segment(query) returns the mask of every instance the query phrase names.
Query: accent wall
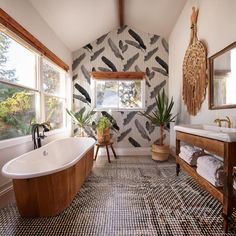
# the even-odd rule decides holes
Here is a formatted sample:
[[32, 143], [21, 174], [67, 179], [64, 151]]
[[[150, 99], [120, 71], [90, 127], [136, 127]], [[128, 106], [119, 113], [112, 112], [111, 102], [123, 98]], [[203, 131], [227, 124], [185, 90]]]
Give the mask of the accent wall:
[[[72, 69], [74, 89], [73, 111], [78, 112], [82, 107], [91, 108], [90, 100], [92, 96], [90, 71], [142, 71], [146, 73], [146, 84], [145, 88], [146, 96], [146, 112], [150, 113], [155, 105], [155, 97], [162, 88], [167, 89], [169, 68], [168, 67], [168, 45], [165, 39], [158, 35], [141, 32], [126, 26], [110, 32], [102, 36], [96, 40], [73, 53], [73, 60]], [[121, 111], [111, 111], [97, 112], [97, 116], [105, 115], [106, 116], [112, 115], [115, 119], [117, 123], [117, 132], [113, 133], [113, 139], [116, 147], [150, 147], [152, 143], [159, 141], [159, 130], [151, 124], [147, 119], [139, 115], [137, 111]], [[86, 133], [96, 138], [92, 129], [88, 129]], [[168, 132], [166, 132], [166, 142], [168, 142]], [[76, 126], [74, 131], [77, 131]]]

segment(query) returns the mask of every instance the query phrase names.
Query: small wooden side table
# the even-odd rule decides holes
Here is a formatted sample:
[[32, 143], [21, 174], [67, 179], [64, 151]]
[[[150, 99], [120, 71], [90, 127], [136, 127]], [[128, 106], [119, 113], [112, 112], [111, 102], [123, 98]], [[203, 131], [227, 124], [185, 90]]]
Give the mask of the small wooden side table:
[[104, 146], [106, 147], [107, 155], [109, 163], [111, 162], [110, 159], [110, 157], [108, 147], [110, 146], [114, 155], [115, 158], [117, 158], [116, 154], [112, 145], [113, 145], [113, 142], [109, 142], [107, 143], [97, 143], [96, 146], [97, 147], [94, 160], [96, 160], [98, 152], [100, 147], [104, 147]]

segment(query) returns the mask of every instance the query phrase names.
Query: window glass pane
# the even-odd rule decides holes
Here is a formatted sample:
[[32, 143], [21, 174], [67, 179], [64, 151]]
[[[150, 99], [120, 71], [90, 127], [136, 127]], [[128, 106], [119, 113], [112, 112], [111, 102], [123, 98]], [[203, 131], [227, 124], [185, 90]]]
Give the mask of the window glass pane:
[[118, 105], [119, 98], [118, 95], [118, 82], [114, 81], [97, 81], [96, 84], [96, 107], [99, 108], [104, 108], [115, 107], [115, 109]]
[[142, 107], [141, 94], [141, 82], [140, 80], [138, 81], [123, 81], [119, 82], [119, 107], [122, 108], [135, 108]]
[[28, 87], [35, 88], [36, 82], [35, 84], [36, 66], [36, 55], [32, 52], [2, 32], [0, 32], [0, 79], [23, 85]]
[[0, 136], [0, 140], [17, 137], [27, 135], [31, 133], [31, 122], [35, 120], [35, 92], [21, 88], [0, 83]]
[[55, 95], [64, 97], [65, 91], [65, 74], [62, 72], [56, 67], [44, 59], [43, 62], [43, 86], [44, 92]]
[[64, 100], [51, 96], [45, 96], [45, 115], [46, 119], [45, 120], [50, 122], [52, 129], [55, 129], [63, 127], [63, 114], [65, 113], [64, 104]]

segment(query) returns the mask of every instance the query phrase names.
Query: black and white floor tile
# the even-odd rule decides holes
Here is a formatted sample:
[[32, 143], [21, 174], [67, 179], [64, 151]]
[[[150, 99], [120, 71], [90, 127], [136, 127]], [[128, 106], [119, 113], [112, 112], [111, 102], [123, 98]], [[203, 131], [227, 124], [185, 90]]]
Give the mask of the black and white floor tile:
[[84, 184], [69, 208], [56, 217], [46, 218], [32, 218], [28, 219], [20, 217], [17, 208], [15, 204], [11, 204], [0, 210], [0, 235], [6, 236], [19, 235], [29, 236], [34, 235], [45, 236], [50, 235], [57, 236], [78, 235], [85, 236], [100, 235], [104, 236], [119, 235], [181, 235], [185, 236], [190, 235], [194, 236], [211, 235], [215, 236], [228, 235], [236, 235], [236, 213], [233, 214], [234, 221], [229, 234], [224, 234], [222, 230], [222, 216], [221, 218], [222, 206], [213, 197], [202, 189], [193, 179], [182, 172], [179, 177], [175, 177], [175, 164], [173, 159], [162, 163], [153, 161], [150, 157], [121, 157], [109, 164], [105, 157], [98, 157], [91, 173]]

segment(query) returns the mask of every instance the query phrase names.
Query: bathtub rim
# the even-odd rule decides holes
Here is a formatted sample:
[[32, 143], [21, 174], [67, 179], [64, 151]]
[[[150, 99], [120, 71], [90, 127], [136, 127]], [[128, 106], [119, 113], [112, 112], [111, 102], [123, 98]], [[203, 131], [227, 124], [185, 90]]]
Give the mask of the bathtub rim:
[[[50, 170], [38, 172], [36, 173], [30, 173], [18, 174], [14, 172], [9, 172], [7, 169], [9, 165], [16, 160], [27, 154], [30, 154], [34, 152], [35, 150], [30, 151], [23, 154], [19, 156], [14, 158], [6, 163], [4, 165], [1, 170], [2, 175], [5, 177], [12, 179], [28, 179], [35, 178], [48, 175], [59, 172], [72, 166], [78, 162], [90, 149], [94, 147], [96, 142], [93, 138], [87, 137], [69, 137], [65, 138], [62, 138], [56, 139], [41, 147], [44, 148], [55, 142], [57, 142], [61, 140], [70, 139], [88, 139], [93, 141], [84, 151], [80, 153], [80, 155], [75, 158], [70, 162], [69, 162], [62, 166], [61, 167]], [[35, 149], [38, 150], [40, 149]]]

